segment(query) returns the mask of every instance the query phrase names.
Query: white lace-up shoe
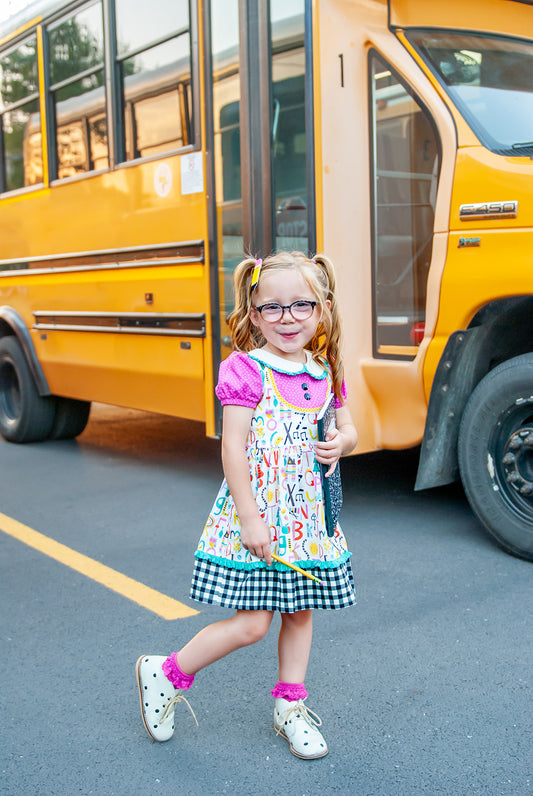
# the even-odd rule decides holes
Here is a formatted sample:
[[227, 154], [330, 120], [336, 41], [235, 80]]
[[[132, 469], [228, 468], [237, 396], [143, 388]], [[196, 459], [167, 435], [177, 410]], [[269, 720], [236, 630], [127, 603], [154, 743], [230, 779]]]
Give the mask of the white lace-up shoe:
[[166, 660], [166, 656], [143, 655], [138, 660], [136, 666], [136, 674], [139, 691], [142, 717], [145, 728], [152, 738], [159, 742], [164, 742], [170, 739], [174, 732], [174, 713], [175, 705], [181, 702], [186, 702], [197, 724], [196, 717], [187, 699], [182, 695], [181, 691], [175, 689], [162, 670], [162, 664]]
[[290, 745], [290, 751], [295, 755], [304, 759], [315, 759], [324, 756], [328, 753], [328, 748], [324, 738], [318, 728], [322, 723], [318, 715], [308, 708], [302, 700], [291, 702], [281, 698], [275, 698], [274, 727], [277, 733], [286, 738]]

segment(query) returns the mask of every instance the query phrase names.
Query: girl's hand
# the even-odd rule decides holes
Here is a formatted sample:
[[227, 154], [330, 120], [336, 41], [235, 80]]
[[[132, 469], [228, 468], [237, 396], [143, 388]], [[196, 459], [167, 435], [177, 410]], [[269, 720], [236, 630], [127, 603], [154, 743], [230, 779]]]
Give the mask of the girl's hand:
[[324, 476], [329, 477], [334, 471], [337, 463], [343, 452], [344, 442], [342, 435], [339, 430], [335, 428], [328, 432], [326, 436], [326, 441], [322, 442], [318, 441], [315, 446], [315, 455], [318, 462], [324, 465], [329, 465], [329, 469]]
[[240, 532], [242, 545], [246, 549], [253, 555], [261, 559], [264, 559], [269, 567], [272, 562], [270, 548], [271, 538], [270, 531], [265, 522], [258, 516], [242, 523]]
[[315, 446], [315, 455], [318, 462], [325, 465], [330, 465], [325, 477], [329, 477], [333, 472], [340, 457], [352, 451], [355, 447], [359, 439], [348, 409], [345, 405], [337, 409], [336, 414], [337, 428], [331, 429], [326, 435], [326, 441], [322, 442], [318, 441]]

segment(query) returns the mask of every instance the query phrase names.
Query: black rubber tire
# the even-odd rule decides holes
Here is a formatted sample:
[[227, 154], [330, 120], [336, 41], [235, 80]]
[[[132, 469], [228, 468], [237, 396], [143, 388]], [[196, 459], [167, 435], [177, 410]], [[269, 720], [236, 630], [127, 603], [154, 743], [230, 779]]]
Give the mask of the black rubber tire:
[[86, 426], [89, 418], [91, 403], [86, 401], [57, 397], [56, 400], [56, 410], [54, 422], [49, 437], [51, 440], [72, 439], [82, 433]]
[[466, 494], [473, 511], [501, 546], [510, 554], [533, 561], [533, 352], [509, 360], [496, 367], [479, 383], [468, 401], [460, 427], [458, 448], [460, 472]]
[[43, 397], [39, 395], [28, 364], [20, 344], [14, 336], [0, 338], [0, 432], [7, 441], [21, 443], [41, 441], [47, 438], [54, 422], [56, 401], [54, 397]]

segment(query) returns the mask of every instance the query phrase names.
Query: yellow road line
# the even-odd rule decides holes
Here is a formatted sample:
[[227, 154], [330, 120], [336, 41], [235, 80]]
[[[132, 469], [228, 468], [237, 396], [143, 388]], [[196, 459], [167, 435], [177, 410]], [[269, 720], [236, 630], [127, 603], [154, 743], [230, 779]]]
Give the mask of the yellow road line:
[[167, 620], [171, 620], [196, 615], [198, 611], [131, 578], [42, 534], [1, 513], [0, 514], [0, 530], [33, 548], [140, 605]]

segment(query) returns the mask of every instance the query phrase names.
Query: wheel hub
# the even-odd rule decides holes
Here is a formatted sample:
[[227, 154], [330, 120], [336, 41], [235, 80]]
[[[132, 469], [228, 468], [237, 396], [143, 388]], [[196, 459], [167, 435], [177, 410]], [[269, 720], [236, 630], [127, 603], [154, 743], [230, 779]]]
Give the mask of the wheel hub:
[[523, 426], [511, 434], [505, 446], [502, 459], [503, 471], [505, 479], [516, 491], [526, 498], [533, 498], [533, 426]]

